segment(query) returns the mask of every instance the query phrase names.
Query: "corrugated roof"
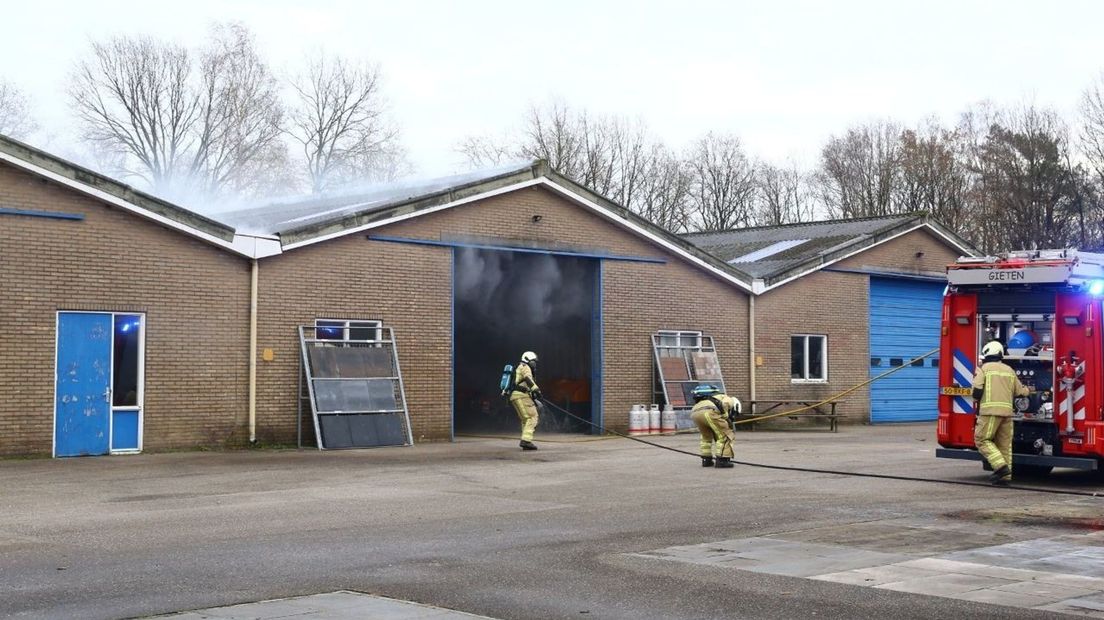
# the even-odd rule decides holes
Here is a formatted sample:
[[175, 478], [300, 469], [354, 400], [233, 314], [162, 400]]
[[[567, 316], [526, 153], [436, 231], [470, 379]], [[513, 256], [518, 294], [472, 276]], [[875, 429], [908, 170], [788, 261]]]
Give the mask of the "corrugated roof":
[[890, 231], [924, 222], [923, 215], [907, 215], [814, 222], [776, 226], [748, 228], [728, 231], [682, 235], [688, 240], [704, 250], [727, 262], [739, 260], [738, 266], [743, 271], [757, 278], [769, 279], [773, 276], [786, 273], [808, 263], [815, 263], [837, 251], [850, 247], [862, 247], [865, 242], [874, 243]]
[[770, 257], [787, 251], [797, 246], [810, 241], [809, 239], [795, 239], [773, 242], [766, 246], [729, 260], [729, 264], [737, 264], [754, 262], [764, 260]]
[[358, 187], [320, 195], [294, 197], [240, 209], [223, 212], [212, 216], [246, 234], [275, 235], [385, 210], [389, 207], [461, 187], [479, 183], [532, 168], [536, 163], [526, 161], [460, 174], [427, 179], [421, 178], [409, 178], [393, 182]]

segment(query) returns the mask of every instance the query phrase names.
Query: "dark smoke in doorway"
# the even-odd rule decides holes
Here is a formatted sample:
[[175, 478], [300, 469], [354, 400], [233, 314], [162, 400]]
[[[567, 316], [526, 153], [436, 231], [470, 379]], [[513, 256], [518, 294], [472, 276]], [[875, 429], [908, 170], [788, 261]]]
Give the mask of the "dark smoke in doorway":
[[[593, 345], [598, 266], [597, 260], [535, 253], [464, 248], [455, 250], [454, 309], [454, 427], [457, 433], [517, 432], [517, 418], [507, 402], [499, 396], [498, 381], [504, 363], [516, 364], [523, 350], [533, 350], [540, 356], [536, 377], [546, 398], [582, 417], [591, 417]], [[587, 432], [590, 427], [549, 411], [542, 419], [537, 432]]]
[[[458, 250], [456, 275], [457, 301], [469, 305], [480, 314], [497, 322], [509, 322], [530, 327], [542, 327], [553, 317], [564, 319], [582, 317], [591, 311], [591, 290], [593, 283], [584, 278], [565, 277], [555, 256], [545, 254], [477, 250], [470, 247]], [[516, 269], [520, 270], [520, 277], [506, 277]]]

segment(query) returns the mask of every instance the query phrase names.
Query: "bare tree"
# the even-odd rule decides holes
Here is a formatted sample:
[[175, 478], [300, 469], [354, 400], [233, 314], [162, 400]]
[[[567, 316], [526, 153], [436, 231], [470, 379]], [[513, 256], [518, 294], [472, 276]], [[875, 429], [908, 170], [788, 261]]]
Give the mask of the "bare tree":
[[841, 137], [832, 137], [822, 150], [822, 168], [819, 178], [822, 195], [830, 214], [835, 217], [859, 217], [888, 215], [898, 211], [893, 201], [900, 155], [899, 149], [901, 128], [893, 122], [879, 122], [851, 128]]
[[590, 185], [594, 179], [588, 179], [585, 173], [584, 155], [586, 139], [583, 135], [589, 127], [585, 113], [575, 113], [562, 102], [556, 101], [542, 107], [530, 105], [520, 140], [515, 150], [521, 157], [546, 160], [551, 167], [570, 178], [586, 185]]
[[684, 163], [689, 177], [689, 205], [691, 216], [691, 227], [697, 231], [719, 231], [750, 225], [754, 219], [755, 168], [745, 154], [738, 138], [734, 135], [709, 133], [695, 142], [687, 152]]
[[[668, 189], [677, 193], [683, 174], [671, 175], [670, 155], [651, 135], [643, 123], [619, 117], [594, 115], [584, 110], [573, 109], [561, 101], [553, 101], [542, 106], [534, 105], [527, 110], [521, 130], [515, 138], [468, 137], [458, 145], [457, 150], [464, 155], [472, 166], [496, 165], [509, 159], [543, 159], [558, 172], [628, 208], [647, 217], [658, 216], [665, 222], [678, 222], [677, 226], [685, 225], [667, 198]], [[661, 174], [661, 179], [652, 178], [650, 174]]]
[[240, 23], [213, 26], [208, 48], [203, 50], [200, 65], [200, 108], [203, 114], [197, 125], [196, 143], [187, 174], [202, 184], [201, 190], [217, 195], [224, 187], [242, 193], [256, 194], [288, 175], [287, 146], [282, 140], [283, 107], [279, 98], [277, 82], [257, 52], [253, 35]]
[[1070, 227], [1076, 192], [1069, 163], [1067, 129], [1054, 111], [1027, 104], [1018, 109], [1001, 112], [993, 117], [971, 164], [979, 179], [974, 193], [977, 209], [973, 212], [979, 221], [976, 236], [986, 250], [1052, 247], [1062, 247], [1076, 237]]
[[690, 177], [680, 159], [660, 144], [654, 144], [647, 155], [645, 166], [641, 173], [641, 181], [633, 195], [632, 210], [644, 218], [665, 229], [675, 233], [689, 231], [688, 197], [690, 186]]
[[0, 79], [0, 133], [17, 139], [23, 139], [34, 133], [39, 128], [30, 111], [30, 103], [26, 95], [11, 82]]
[[919, 128], [904, 130], [900, 135], [898, 180], [894, 187], [894, 209], [905, 212], [927, 212], [955, 232], [966, 232], [970, 215], [970, 205], [968, 198], [970, 175], [960, 151], [965, 145], [956, 132], [943, 129], [932, 119]]
[[766, 163], [760, 163], [756, 172], [756, 206], [754, 218], [755, 225], [777, 225], [812, 221], [816, 218], [818, 208], [815, 191], [811, 184], [810, 175], [801, 169], [792, 161], [785, 166], [777, 166]]
[[1081, 129], [1080, 134], [1080, 147], [1097, 177], [1104, 183], [1104, 73], [1101, 73], [1083, 93], [1080, 108]]
[[386, 120], [381, 78], [378, 67], [350, 62], [340, 58], [318, 54], [309, 60], [305, 71], [292, 80], [292, 86], [298, 97], [291, 115], [290, 135], [301, 147], [306, 161], [307, 175], [312, 191], [320, 192], [342, 183], [377, 178], [381, 171], [393, 173], [393, 165], [401, 153], [398, 144], [398, 132]]
[[121, 175], [141, 178], [156, 192], [175, 197], [199, 193], [202, 197], [255, 184], [257, 172], [286, 159], [280, 151], [279, 126], [282, 114], [275, 82], [256, 53], [252, 36], [240, 23], [213, 27], [209, 45], [195, 54], [181, 46], [147, 37], [119, 37], [91, 43], [91, 55], [77, 64], [68, 90], [73, 110], [82, 123], [83, 137], [95, 150], [119, 154]]
[[79, 62], [69, 88], [69, 93], [74, 110], [84, 125], [84, 138], [96, 147], [112, 151], [124, 151], [131, 157], [122, 173], [142, 178], [157, 191], [166, 189], [190, 158], [188, 152], [195, 141], [193, 129], [201, 115], [200, 100], [189, 86], [191, 63], [188, 51], [182, 47], [159, 42], [148, 36], [135, 37], [117, 37], [104, 42], [92, 42], [91, 58]]
[[465, 138], [456, 146], [455, 150], [462, 155], [469, 165], [475, 168], [485, 168], [499, 166], [512, 159], [517, 158], [516, 147], [511, 146], [508, 137], [495, 138], [484, 136], [470, 136]]

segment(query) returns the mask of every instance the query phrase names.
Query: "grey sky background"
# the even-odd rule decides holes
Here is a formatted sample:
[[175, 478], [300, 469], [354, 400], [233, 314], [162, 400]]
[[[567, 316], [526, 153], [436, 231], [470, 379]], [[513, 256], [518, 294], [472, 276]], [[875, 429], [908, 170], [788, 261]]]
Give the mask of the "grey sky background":
[[64, 97], [65, 76], [92, 39], [116, 33], [146, 33], [188, 44], [201, 39], [212, 21], [239, 20], [255, 32], [261, 50], [277, 70], [292, 70], [306, 51], [321, 48], [378, 62], [383, 70], [387, 99], [417, 173], [446, 174], [465, 167], [453, 148], [464, 135], [496, 133], [517, 125], [527, 105], [557, 97], [577, 108], [641, 119], [670, 146], [679, 147], [708, 130], [731, 131], [742, 137], [749, 154], [777, 162], [790, 157], [811, 165], [827, 137], [857, 122], [890, 117], [911, 125], [932, 113], [951, 123], [969, 104], [988, 99], [1002, 105], [1029, 101], [1053, 107], [1072, 120], [1081, 92], [1104, 68], [1104, 2], [862, 2], [591, 2], [571, 0], [545, 3], [482, 1], [214, 1], [4, 1], [0, 10], [0, 73], [32, 97], [37, 118], [53, 137], [47, 146], [55, 149], [71, 140], [73, 128]]

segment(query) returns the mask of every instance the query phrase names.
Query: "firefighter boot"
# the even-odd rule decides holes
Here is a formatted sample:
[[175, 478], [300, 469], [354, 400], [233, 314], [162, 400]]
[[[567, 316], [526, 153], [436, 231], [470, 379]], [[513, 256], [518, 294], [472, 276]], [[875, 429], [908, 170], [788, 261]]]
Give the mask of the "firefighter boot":
[[998, 486], [1008, 486], [1011, 482], [1011, 471], [1007, 465], [1005, 465], [993, 472], [989, 477], [991, 484]]
[[520, 448], [527, 451], [532, 450], [536, 450], [539, 448], [531, 442], [526, 440], [522, 440], [519, 444]]
[[706, 457], [701, 457], [702, 463], [702, 467], [714, 467], [714, 461], [713, 457]]
[[733, 468], [734, 466], [729, 457], [725, 457], [717, 457], [715, 468]]

